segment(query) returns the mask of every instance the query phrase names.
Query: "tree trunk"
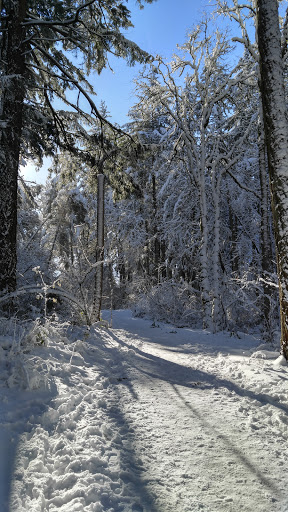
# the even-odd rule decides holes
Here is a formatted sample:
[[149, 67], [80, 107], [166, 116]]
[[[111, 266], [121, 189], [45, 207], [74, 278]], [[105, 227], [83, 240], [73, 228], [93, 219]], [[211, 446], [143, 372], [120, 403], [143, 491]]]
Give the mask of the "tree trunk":
[[222, 172], [218, 171], [219, 175], [215, 181], [212, 193], [213, 198], [214, 210], [213, 242], [212, 263], [212, 277], [213, 281], [212, 294], [213, 292], [212, 307], [213, 333], [217, 332], [223, 329], [225, 320], [221, 297], [222, 297], [222, 293], [223, 285], [220, 276], [221, 271], [220, 260], [220, 218], [221, 214], [220, 207], [220, 189], [222, 178]]
[[3, 26], [0, 52], [2, 72], [1, 83], [0, 112], [0, 292], [11, 291], [16, 289], [17, 239], [17, 187], [20, 147], [23, 119], [23, 107], [25, 92], [25, 64], [24, 45], [25, 35], [22, 23], [25, 17], [26, 0], [13, 0], [6, 8], [7, 18], [1, 22]]
[[260, 60], [261, 91], [267, 148], [268, 163], [271, 187], [272, 201], [272, 208], [277, 256], [277, 261], [279, 284], [280, 310], [281, 320], [281, 345], [283, 354], [288, 360], [288, 224], [288, 130], [284, 84], [278, 9], [278, 3], [274, 0], [257, 0], [257, 29]]
[[152, 225], [153, 233], [152, 231], [154, 241], [153, 248], [153, 277], [156, 284], [159, 283], [160, 277], [160, 268], [159, 270], [160, 262], [160, 245], [158, 229], [157, 222], [157, 212], [158, 208], [157, 203], [157, 197], [156, 178], [154, 172], [152, 175], [152, 194], [153, 214]]
[[269, 278], [269, 274], [274, 270], [272, 260], [273, 253], [272, 246], [270, 223], [270, 210], [271, 206], [269, 198], [269, 188], [267, 176], [266, 153], [266, 147], [264, 131], [263, 116], [263, 111], [261, 107], [260, 108], [258, 135], [258, 145], [259, 157], [258, 155], [261, 193], [261, 267], [263, 282], [263, 299], [262, 303], [263, 313], [263, 323], [270, 339], [272, 331], [271, 314], [271, 302], [270, 298], [271, 292], [271, 286], [267, 283]]
[[103, 280], [104, 258], [104, 192], [105, 176], [102, 174], [98, 174], [97, 179], [97, 236], [96, 259], [97, 267], [96, 265], [95, 282], [94, 300], [93, 309], [93, 321], [99, 321], [101, 317], [102, 296], [103, 290]]
[[231, 201], [231, 197], [228, 189], [227, 192], [227, 200], [228, 214], [230, 234], [230, 254], [231, 270], [238, 278], [240, 270], [240, 259], [238, 245], [238, 221], [232, 206]]
[[202, 132], [201, 141], [201, 168], [199, 174], [199, 189], [200, 211], [200, 215], [201, 243], [200, 254], [201, 274], [200, 272], [201, 280], [200, 284], [201, 290], [201, 295], [203, 314], [203, 328], [213, 332], [211, 293], [211, 285], [209, 277], [209, 270], [208, 268], [209, 258], [208, 252], [209, 236], [207, 202], [205, 176], [205, 138]]

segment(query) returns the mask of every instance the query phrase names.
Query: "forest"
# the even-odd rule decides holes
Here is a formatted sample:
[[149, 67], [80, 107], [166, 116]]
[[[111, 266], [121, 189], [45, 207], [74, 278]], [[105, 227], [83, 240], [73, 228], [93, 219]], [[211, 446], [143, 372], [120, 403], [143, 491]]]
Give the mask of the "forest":
[[[151, 54], [128, 37], [135, 7], [149, 11], [156, 0], [122, 0], [1, 0], [0, 29], [0, 512], [288, 512], [287, 487], [288, 464], [285, 448], [288, 438], [287, 362], [288, 358], [288, 135], [287, 101], [288, 83], [288, 2], [272, 0], [217, 0], [191, 27], [170, 59]], [[92, 79], [111, 66], [111, 60], [120, 58], [130, 66], [140, 66], [128, 123], [116, 124]], [[40, 169], [49, 161], [49, 177], [44, 185], [25, 179], [21, 170], [32, 163]]]
[[[178, 326], [200, 326], [214, 333], [225, 330], [261, 331], [267, 340], [272, 340], [281, 327], [282, 350], [286, 358], [287, 274], [286, 214], [287, 130], [285, 89], [287, 85], [287, 16], [280, 16], [272, 0], [242, 3], [218, 1], [215, 16], [230, 22], [233, 30], [219, 30], [208, 16], [192, 28], [183, 45], [179, 45], [171, 62], [149, 55], [121, 33], [131, 25], [130, 12], [120, 1], [57, 2], [44, 2], [2, 1], [1, 22], [1, 140], [0, 282], [2, 314], [33, 320], [55, 316], [90, 325], [101, 318], [101, 308], [133, 308], [136, 314], [169, 321]], [[89, 79], [90, 70], [99, 72], [109, 64], [110, 53], [131, 63], [139, 62], [144, 64], [136, 83], [135, 103], [129, 114], [131, 121], [124, 126], [112, 125], [105, 103], [97, 109]], [[50, 177], [45, 186], [28, 183], [18, 175], [19, 165], [28, 159], [40, 166], [47, 155], [52, 158]], [[235, 52], [235, 44], [242, 46], [240, 57]]]

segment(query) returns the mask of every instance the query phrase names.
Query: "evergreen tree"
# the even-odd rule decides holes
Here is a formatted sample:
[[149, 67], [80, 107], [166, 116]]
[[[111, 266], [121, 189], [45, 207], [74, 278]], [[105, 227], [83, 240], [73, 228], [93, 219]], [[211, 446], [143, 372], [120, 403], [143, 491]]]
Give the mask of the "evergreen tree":
[[[2, 0], [1, 7], [0, 73], [1, 77], [0, 119], [0, 292], [13, 290], [16, 286], [17, 191], [18, 168], [20, 155], [35, 154], [41, 159], [44, 152], [53, 153], [57, 145], [71, 147], [75, 141], [75, 133], [71, 133], [67, 130], [72, 114], [66, 114], [55, 110], [53, 100], [58, 98], [86, 120], [91, 120], [80, 107], [78, 99], [74, 101], [69, 94], [70, 90], [75, 90], [87, 100], [92, 116], [102, 123], [106, 122], [98, 110], [91, 97], [93, 91], [84, 74], [96, 69], [98, 73], [107, 65], [110, 51], [133, 65], [134, 61], [146, 62], [150, 57], [135, 44], [125, 38], [121, 31], [131, 26], [130, 12], [120, 0], [90, 0], [86, 2], [78, 2], [50, 0], [48, 2], [19, 0]], [[83, 59], [83, 64], [79, 65], [80, 59]], [[144, 0], [149, 3], [153, 0]]]

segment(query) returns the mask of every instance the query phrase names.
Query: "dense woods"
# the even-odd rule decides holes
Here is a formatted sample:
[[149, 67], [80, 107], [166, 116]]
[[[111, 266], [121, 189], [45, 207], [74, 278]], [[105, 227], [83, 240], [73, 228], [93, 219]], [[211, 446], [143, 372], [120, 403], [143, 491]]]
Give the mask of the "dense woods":
[[[278, 51], [278, 70], [269, 64], [267, 36], [262, 10], [270, 2], [262, 0], [257, 5], [218, 2], [218, 20], [233, 20], [233, 37], [207, 19], [192, 28], [183, 45], [178, 47], [171, 62], [151, 56], [123, 36], [121, 31], [131, 24], [128, 9], [117, 0], [78, 2], [25, 3], [21, 0], [3, 0], [1, 14], [1, 98], [0, 285], [3, 314], [13, 313], [23, 317], [67, 318], [89, 324], [101, 318], [101, 308], [133, 307], [137, 315], [148, 315], [155, 320], [167, 320], [178, 326], [201, 326], [215, 333], [222, 330], [261, 331], [271, 341], [279, 329], [278, 277], [280, 282], [282, 347], [287, 358], [287, 264], [286, 222], [287, 130], [285, 91], [287, 87], [287, 18], [279, 18], [277, 10], [269, 17], [278, 31], [272, 61]], [[88, 77], [90, 68], [100, 72], [109, 60], [110, 51], [132, 63], [136, 61], [146, 63], [137, 80], [135, 105], [130, 112], [130, 122], [121, 128], [111, 125], [105, 105], [97, 109]], [[53, 158], [49, 180], [44, 187], [17, 180], [20, 159], [31, 158], [40, 163], [47, 154]], [[273, 91], [281, 104], [280, 137], [271, 124], [275, 108]], [[279, 171], [275, 167], [280, 157], [283, 165]], [[104, 197], [98, 188], [105, 181]], [[267, 65], [275, 81], [268, 79]], [[272, 209], [270, 198], [270, 184], [272, 188]], [[102, 221], [105, 208], [105, 227]]]

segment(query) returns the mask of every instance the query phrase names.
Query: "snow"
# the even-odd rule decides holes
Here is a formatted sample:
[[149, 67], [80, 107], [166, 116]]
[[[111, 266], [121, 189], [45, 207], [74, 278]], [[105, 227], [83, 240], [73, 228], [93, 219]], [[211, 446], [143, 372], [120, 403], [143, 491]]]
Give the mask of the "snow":
[[[234, 336], [224, 333], [213, 335], [206, 331], [175, 328], [166, 324], [157, 324], [145, 319], [133, 318], [130, 311], [113, 311], [113, 326], [105, 328], [105, 321], [88, 329], [68, 325], [47, 324], [43, 329], [44, 345], [33, 345], [29, 336], [20, 340], [18, 334], [1, 336], [0, 367], [0, 508], [1, 512], [121, 512], [284, 512], [288, 511], [287, 478], [288, 397], [287, 393], [288, 367], [279, 354], [255, 337], [239, 333]], [[111, 316], [108, 312], [102, 316], [109, 322]]]

